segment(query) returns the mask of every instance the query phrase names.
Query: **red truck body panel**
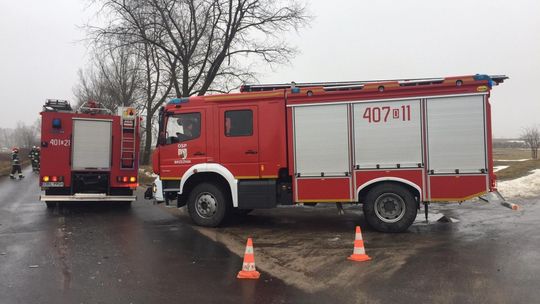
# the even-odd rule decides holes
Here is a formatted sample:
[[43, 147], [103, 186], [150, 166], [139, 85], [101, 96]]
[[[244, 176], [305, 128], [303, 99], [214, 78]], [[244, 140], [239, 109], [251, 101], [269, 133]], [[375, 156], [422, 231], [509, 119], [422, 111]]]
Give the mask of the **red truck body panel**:
[[[158, 173], [162, 180], [171, 182], [169, 187], [181, 194], [187, 179], [202, 170], [213, 170], [224, 177], [229, 182], [235, 207], [239, 205], [234, 193], [243, 180], [257, 180], [288, 181], [292, 185], [292, 202], [358, 202], [361, 198], [362, 190], [371, 184], [382, 181], [392, 181], [402, 183], [416, 190], [421, 201], [462, 201], [496, 189], [492, 154], [490, 90], [495, 83], [488, 78], [471, 75], [444, 78], [427, 81], [380, 81], [368, 82], [346, 89], [327, 87], [321, 85], [264, 89], [259, 91], [185, 98], [167, 104], [164, 108], [164, 126], [179, 115], [189, 113], [199, 113], [202, 120], [199, 138], [176, 143], [160, 144], [153, 155], [154, 172]], [[366, 165], [359, 162], [363, 155], [356, 151], [362, 145], [355, 136], [365, 136], [358, 133], [358, 126], [372, 126], [375, 132], [389, 132], [385, 122], [398, 124], [397, 130], [413, 119], [416, 125], [417, 162], [406, 164], [395, 162]], [[447, 118], [450, 126], [454, 126], [451, 118], [444, 117], [446, 107], [456, 107], [456, 114], [464, 110], [458, 107], [467, 104], [468, 97], [478, 110], [478, 128], [471, 126], [478, 134], [477, 162], [484, 165], [469, 168], [467, 155], [460, 155], [457, 148], [454, 156], [459, 166], [447, 168], [441, 153], [445, 143], [435, 144], [436, 135], [445, 133], [443, 126], [436, 129], [435, 124]], [[345, 138], [341, 143], [349, 148], [348, 155], [339, 160], [319, 158], [325, 151], [313, 155], [307, 150], [302, 152], [299, 136], [310, 133], [310, 123], [315, 130], [320, 126], [309, 120], [310, 113], [324, 108], [343, 111], [343, 123], [346, 127], [336, 134]], [[235, 137], [228, 136], [228, 114], [236, 111], [246, 111], [252, 113], [252, 134]], [[326, 169], [334, 162], [347, 164], [342, 171], [308, 171], [317, 167], [317, 162], [325, 162]], [[321, 141], [320, 150], [333, 149], [324, 145], [326, 141], [312, 134], [314, 140]], [[304, 156], [310, 158], [304, 167]], [[300, 123], [305, 123], [302, 130], [298, 127]]]

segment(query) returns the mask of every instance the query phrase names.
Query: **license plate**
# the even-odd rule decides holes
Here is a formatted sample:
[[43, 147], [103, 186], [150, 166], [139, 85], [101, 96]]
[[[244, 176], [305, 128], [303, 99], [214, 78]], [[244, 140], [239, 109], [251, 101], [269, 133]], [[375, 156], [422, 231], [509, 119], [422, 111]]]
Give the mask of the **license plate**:
[[42, 185], [42, 187], [64, 187], [64, 183], [62, 182], [43, 182]]

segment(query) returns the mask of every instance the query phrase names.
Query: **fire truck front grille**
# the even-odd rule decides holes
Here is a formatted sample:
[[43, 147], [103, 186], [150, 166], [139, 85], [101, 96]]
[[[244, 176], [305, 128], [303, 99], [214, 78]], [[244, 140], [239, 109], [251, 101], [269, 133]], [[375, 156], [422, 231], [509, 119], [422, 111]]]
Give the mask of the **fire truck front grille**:
[[109, 189], [109, 173], [80, 172], [82, 173], [74, 173], [73, 178], [73, 193], [108, 193]]

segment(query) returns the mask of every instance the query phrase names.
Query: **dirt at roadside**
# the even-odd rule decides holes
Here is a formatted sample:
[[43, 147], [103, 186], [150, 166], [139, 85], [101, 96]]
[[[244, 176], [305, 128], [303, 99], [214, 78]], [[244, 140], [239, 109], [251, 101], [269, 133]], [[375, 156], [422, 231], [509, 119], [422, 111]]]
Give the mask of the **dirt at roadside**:
[[[433, 246], [434, 242], [413, 234], [405, 234], [407, 239], [397, 234], [382, 234], [367, 229], [363, 221], [361, 209], [355, 205], [346, 209], [346, 215], [338, 215], [336, 207], [330, 206], [307, 207], [299, 206], [266, 210], [257, 210], [245, 217], [236, 217], [228, 226], [215, 229], [193, 226], [200, 233], [217, 242], [223, 243], [227, 248], [239, 256], [243, 256], [247, 237], [253, 237], [256, 263], [257, 268], [303, 290], [314, 293], [325, 290], [339, 289], [357, 286], [359, 282], [371, 280], [376, 273], [378, 278], [390, 277], [404, 265], [409, 257], [417, 254], [424, 246]], [[375, 261], [386, 261], [383, 263], [370, 261], [370, 262], [357, 263], [347, 260], [353, 249], [355, 225], [362, 225], [367, 254]], [[165, 208], [187, 223], [191, 223], [186, 209]], [[412, 238], [414, 239], [414, 247], [407, 242]], [[364, 297], [359, 290], [356, 299]]]

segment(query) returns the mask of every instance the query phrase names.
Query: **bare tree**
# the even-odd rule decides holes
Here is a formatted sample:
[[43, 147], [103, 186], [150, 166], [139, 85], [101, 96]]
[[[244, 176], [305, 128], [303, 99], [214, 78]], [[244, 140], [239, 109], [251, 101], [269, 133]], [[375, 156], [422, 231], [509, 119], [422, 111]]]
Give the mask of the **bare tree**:
[[252, 80], [256, 75], [249, 64], [257, 57], [268, 64], [285, 63], [295, 53], [295, 49], [283, 41], [282, 33], [306, 24], [309, 18], [305, 13], [305, 7], [296, 0], [118, 0], [95, 0], [100, 4], [104, 13], [111, 17], [108, 23], [101, 27], [88, 27], [91, 37], [96, 41], [114, 38], [132, 44], [146, 44], [156, 46], [167, 56], [171, 71], [178, 76], [171, 79], [176, 96], [204, 95], [208, 92], [220, 92], [229, 90], [248, 80]]
[[125, 44], [120, 41], [115, 41], [109, 39], [96, 42], [95, 49], [96, 54], [92, 57], [91, 66], [84, 72], [79, 70], [79, 82], [74, 89], [79, 105], [88, 100], [98, 101], [114, 112], [118, 106], [136, 106], [145, 119], [143, 130], [144, 149], [142, 156], [142, 163], [147, 164], [150, 157], [153, 134], [152, 129], [152, 122], [157, 110], [166, 99], [171, 91], [172, 85], [170, 68], [165, 57], [160, 53], [160, 49], [153, 45], [147, 44]]
[[77, 105], [81, 105], [83, 103], [87, 101], [92, 100], [108, 103], [107, 101], [109, 98], [107, 91], [107, 89], [98, 72], [97, 73], [93, 66], [85, 70], [79, 69], [78, 74], [79, 80], [73, 90], [75, 96], [77, 100]]
[[18, 122], [16, 127], [13, 131], [13, 138], [16, 145], [21, 148], [29, 148], [39, 143], [38, 133], [39, 129], [36, 126], [36, 124], [32, 125], [27, 125], [21, 122]]
[[109, 42], [104, 49], [102, 45], [97, 45], [92, 58], [90, 67], [85, 71], [79, 70], [79, 82], [74, 89], [78, 105], [90, 100], [98, 101], [114, 112], [118, 106], [132, 106], [136, 100], [136, 92], [140, 85], [141, 78], [139, 71], [139, 58], [130, 46], [119, 46]]
[[540, 147], [540, 133], [537, 126], [529, 126], [531, 127], [524, 128], [524, 129], [521, 135], [521, 139], [525, 141], [526, 145], [531, 149], [531, 155], [532, 159], [538, 159], [538, 150]]
[[[99, 47], [95, 48], [101, 55], [97, 61], [99, 69], [88, 71], [86, 79], [81, 78], [77, 96], [93, 96], [111, 95], [106, 88], [117, 87], [110, 84], [119, 82], [106, 81], [109, 75], [117, 75], [118, 68], [112, 70], [105, 68], [103, 57], [117, 58], [112, 55], [118, 48], [129, 49], [129, 55], [138, 58], [134, 62], [138, 68], [135, 94], [138, 98], [139, 108], [145, 118], [144, 127], [144, 144], [142, 163], [148, 164], [150, 156], [153, 136], [153, 120], [158, 109], [170, 95], [179, 97], [197, 94], [202, 95], [208, 92], [229, 92], [245, 82], [255, 79], [256, 73], [252, 63], [257, 56], [268, 64], [285, 63], [295, 52], [294, 48], [284, 43], [280, 35], [285, 32], [305, 24], [309, 18], [305, 14], [305, 8], [295, 0], [278, 1], [266, 0], [242, 0], [238, 1], [218, 0], [94, 0], [95, 3], [101, 5], [100, 16], [106, 16], [107, 22], [104, 26], [96, 27], [88, 26], [89, 41]], [[111, 60], [113, 64], [119, 62], [124, 62], [120, 60]]]
[[158, 109], [165, 101], [169, 95], [173, 86], [173, 75], [170, 71], [170, 67], [165, 66], [166, 61], [158, 48], [155, 45], [145, 44], [140, 45], [138, 54], [141, 60], [141, 74], [142, 81], [139, 89], [142, 103], [141, 111], [145, 114], [144, 127], [144, 146], [142, 156], [142, 164], [149, 164], [153, 139], [153, 132], [152, 123]]
[[15, 143], [13, 136], [13, 130], [8, 128], [0, 128], [0, 148], [3, 149], [8, 149], [16, 144]]

